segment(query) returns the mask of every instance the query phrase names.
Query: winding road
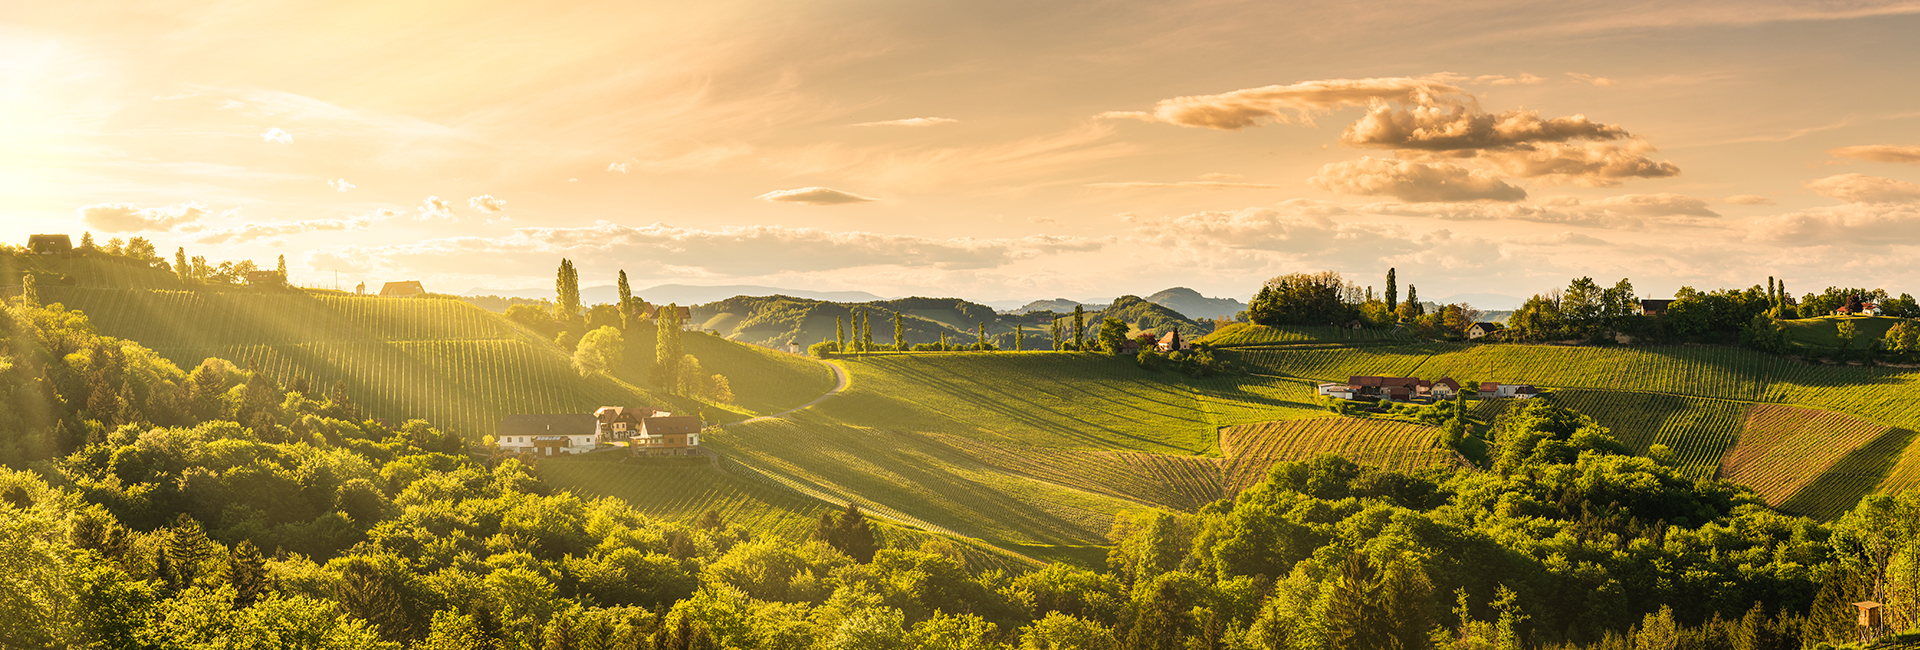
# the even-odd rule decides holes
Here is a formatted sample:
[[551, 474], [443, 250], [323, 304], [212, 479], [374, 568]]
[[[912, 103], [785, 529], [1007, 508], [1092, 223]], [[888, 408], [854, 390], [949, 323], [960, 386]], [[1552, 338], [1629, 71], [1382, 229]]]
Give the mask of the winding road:
[[850, 385], [850, 376], [843, 368], [836, 364], [824, 361], [818, 361], [829, 368], [835, 374], [836, 384], [832, 389], [815, 399], [805, 404], [778, 413], [756, 417], [740, 422], [740, 424], [757, 422], [782, 418], [793, 413], [812, 407], [844, 391]]

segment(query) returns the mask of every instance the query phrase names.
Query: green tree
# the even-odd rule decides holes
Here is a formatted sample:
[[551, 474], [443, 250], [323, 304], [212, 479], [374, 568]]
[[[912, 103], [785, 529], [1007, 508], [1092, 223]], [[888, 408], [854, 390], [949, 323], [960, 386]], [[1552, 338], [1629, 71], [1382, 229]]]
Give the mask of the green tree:
[[1347, 285], [1338, 273], [1331, 271], [1316, 273], [1294, 273], [1275, 277], [1267, 281], [1248, 308], [1248, 316], [1254, 323], [1269, 326], [1298, 325], [1333, 325], [1352, 320], [1355, 314], [1354, 308], [1344, 301]]
[[983, 351], [990, 349], [990, 344], [987, 338], [985, 322], [980, 322], [977, 327], [976, 342], [976, 348]]
[[1103, 320], [1098, 336], [1100, 348], [1108, 353], [1117, 355], [1121, 353], [1122, 347], [1126, 340], [1129, 327], [1126, 323], [1116, 318], [1109, 317]]
[[581, 306], [577, 271], [571, 261], [563, 258], [556, 277], [556, 287], [555, 318], [564, 322], [570, 322], [580, 319]]
[[619, 304], [618, 304], [622, 330], [630, 330], [633, 326], [633, 317], [634, 301], [627, 275], [622, 268], [618, 273], [617, 287]]
[[269, 591], [268, 576], [264, 559], [250, 540], [243, 539], [236, 544], [232, 550], [222, 579], [235, 590], [235, 607], [245, 607], [250, 605]]
[[1061, 351], [1063, 348], [1063, 337], [1061, 327], [1061, 319], [1056, 317], [1050, 320], [1050, 334], [1053, 351]]
[[871, 325], [871, 312], [862, 311], [861, 340], [860, 346], [863, 353], [871, 351], [873, 347], [873, 339]]
[[897, 351], [907, 351], [902, 313], [896, 311], [893, 318], [894, 332], [894, 349]]
[[1383, 297], [1386, 304], [1390, 306], [1397, 305], [1398, 292], [1397, 287], [1396, 269], [1390, 268], [1387, 274], [1386, 282], [1386, 286]]
[[216, 553], [217, 544], [207, 537], [199, 523], [182, 512], [167, 534], [164, 552], [171, 574], [162, 576], [173, 590], [183, 590], [193, 586], [203, 574], [206, 562]]
[[862, 563], [871, 562], [879, 547], [872, 528], [857, 505], [849, 503], [837, 518], [830, 519], [830, 515], [824, 512], [814, 531], [815, 539], [821, 540]]
[[179, 280], [183, 283], [188, 282], [192, 277], [188, 259], [184, 251], [184, 247], [178, 247], [176, 251], [174, 266], [174, 270]]
[[1417, 287], [1410, 285], [1408, 287], [1407, 300], [1399, 306], [1397, 317], [1403, 322], [1411, 323], [1416, 322], [1425, 315], [1424, 307], [1420, 302], [1417, 295]]
[[652, 379], [656, 386], [671, 391], [681, 384], [680, 367], [685, 353], [680, 336], [681, 332], [677, 317], [678, 311], [677, 305], [671, 303], [662, 309], [663, 316], [656, 319], [656, 353]]
[[1013, 346], [1013, 351], [1020, 351], [1024, 350], [1024, 332], [1023, 323], [1016, 321], [1016, 328], [1014, 333]]
[[1072, 327], [1072, 341], [1073, 349], [1077, 351], [1085, 350], [1085, 342], [1084, 337], [1085, 333], [1084, 306], [1076, 304], [1073, 316]]
[[1836, 330], [1836, 357], [1843, 359], [1847, 358], [1857, 336], [1857, 327], [1850, 319], [1839, 323]]
[[842, 317], [836, 317], [836, 330], [835, 339], [837, 351], [843, 352], [847, 351], [846, 323]]
[[597, 373], [608, 372], [619, 365], [624, 359], [625, 350], [624, 337], [619, 330], [609, 326], [604, 326], [587, 333], [575, 348], [572, 360], [574, 368], [582, 377]]
[[21, 299], [24, 305], [31, 307], [38, 307], [40, 303], [37, 293], [37, 287], [35, 275], [31, 273], [27, 273], [22, 275], [22, 288]]

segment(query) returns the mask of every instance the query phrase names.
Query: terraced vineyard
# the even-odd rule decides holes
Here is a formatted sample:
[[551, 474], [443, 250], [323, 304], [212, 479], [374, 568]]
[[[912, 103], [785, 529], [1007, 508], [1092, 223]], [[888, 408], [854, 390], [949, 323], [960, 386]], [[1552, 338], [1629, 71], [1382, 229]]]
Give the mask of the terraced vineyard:
[[1587, 415], [1612, 431], [1614, 436], [1639, 454], [1644, 454], [1653, 443], [1665, 445], [1675, 452], [1675, 466], [1691, 479], [1713, 478], [1721, 465], [1721, 459], [1740, 437], [1749, 403], [1658, 394], [1584, 390], [1568, 390], [1549, 393], [1544, 397]]
[[1386, 341], [1413, 342], [1412, 337], [1403, 331], [1396, 329], [1355, 329], [1334, 327], [1288, 326], [1266, 326], [1235, 322], [1199, 340], [1225, 347], [1323, 342]]
[[1440, 430], [1434, 427], [1407, 422], [1361, 418], [1328, 418], [1275, 422], [1227, 428], [1221, 432], [1222, 447], [1227, 456], [1224, 460], [1223, 479], [1228, 493], [1235, 493], [1265, 478], [1268, 468], [1279, 462], [1303, 460], [1325, 453], [1339, 454], [1357, 463], [1395, 470], [1406, 470], [1438, 466], [1460, 466], [1463, 462], [1456, 453], [1437, 444]]
[[637, 465], [595, 460], [549, 459], [538, 463], [542, 479], [555, 488], [570, 490], [578, 494], [620, 498], [648, 516], [687, 523], [691, 523], [710, 509], [718, 512], [725, 523], [745, 526], [756, 531], [796, 537], [807, 536], [825, 505], [817, 501], [741, 479], [712, 468], [706, 459], [660, 459]]

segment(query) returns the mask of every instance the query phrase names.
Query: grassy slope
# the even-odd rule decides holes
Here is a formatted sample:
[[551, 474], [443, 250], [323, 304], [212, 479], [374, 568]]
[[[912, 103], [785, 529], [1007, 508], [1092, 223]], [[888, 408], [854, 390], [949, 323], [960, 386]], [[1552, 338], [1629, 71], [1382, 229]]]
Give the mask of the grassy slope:
[[[373, 416], [395, 421], [418, 417], [473, 437], [493, 434], [500, 418], [508, 414], [588, 411], [605, 404], [667, 405], [677, 411], [702, 410], [715, 419], [730, 420], [798, 405], [827, 390], [832, 380], [817, 364], [778, 353], [741, 346], [702, 336], [687, 336], [687, 350], [702, 359], [708, 371], [729, 374], [742, 397], [740, 406], [706, 405], [654, 394], [644, 388], [645, 373], [622, 368], [615, 376], [579, 377], [564, 350], [479, 307], [452, 300], [399, 300], [294, 292], [212, 292], [50, 287], [42, 297], [85, 312], [102, 333], [143, 343], [184, 367], [212, 356], [263, 369], [285, 382], [297, 374], [322, 387], [344, 379], [351, 397]], [[651, 359], [651, 336], [633, 347], [630, 357]]]
[[1284, 327], [1274, 327], [1244, 323], [1233, 323], [1198, 340], [1222, 346], [1242, 346], [1331, 342], [1372, 341], [1411, 341], [1410, 337], [1400, 330], [1354, 330], [1346, 328], [1294, 326]]
[[1842, 322], [1852, 322], [1856, 329], [1856, 339], [1852, 345], [1853, 350], [1864, 349], [1869, 340], [1883, 338], [1887, 330], [1904, 319], [1880, 316], [1824, 316], [1822, 317], [1782, 321], [1792, 341], [1805, 346], [1830, 349], [1837, 347], [1838, 326]]
[[1222, 432], [1222, 447], [1229, 455], [1223, 463], [1223, 479], [1230, 491], [1240, 490], [1265, 478], [1268, 468], [1276, 462], [1307, 459], [1324, 453], [1337, 453], [1357, 463], [1390, 469], [1405, 470], [1436, 466], [1457, 466], [1461, 464], [1456, 453], [1438, 445], [1439, 428], [1407, 422], [1358, 418], [1331, 418], [1327, 419], [1286, 421], [1231, 427]]
[[[1852, 443], [1861, 446], [1840, 448], [1848, 454], [1801, 490], [1806, 496], [1782, 506], [1808, 512], [1831, 512], [1835, 505], [1814, 502], [1822, 492], [1860, 495], [1859, 484], [1874, 483], [1866, 492], [1889, 492], [1920, 487], [1920, 451], [1911, 449], [1912, 431], [1920, 430], [1920, 405], [1911, 398], [1920, 387], [1920, 373], [1888, 368], [1812, 365], [1744, 349], [1688, 346], [1631, 348], [1446, 344], [1424, 344], [1392, 347], [1247, 350], [1246, 357], [1264, 371], [1326, 381], [1356, 374], [1395, 374], [1535, 384], [1565, 391], [1571, 399], [1593, 399], [1596, 410], [1608, 399], [1628, 407], [1594, 415], [1621, 428], [1623, 438], [1640, 449], [1657, 441], [1671, 446], [1683, 461], [1697, 470], [1714, 464], [1730, 443], [1727, 406], [1710, 406], [1713, 401], [1788, 404], [1847, 414], [1891, 429], [1894, 433]], [[1568, 388], [1664, 395], [1682, 399], [1664, 400], [1653, 397], [1582, 398]], [[1635, 414], [1633, 408], [1653, 409], [1652, 402], [1668, 402], [1659, 413]], [[1748, 482], [1776, 480], [1747, 474]]]

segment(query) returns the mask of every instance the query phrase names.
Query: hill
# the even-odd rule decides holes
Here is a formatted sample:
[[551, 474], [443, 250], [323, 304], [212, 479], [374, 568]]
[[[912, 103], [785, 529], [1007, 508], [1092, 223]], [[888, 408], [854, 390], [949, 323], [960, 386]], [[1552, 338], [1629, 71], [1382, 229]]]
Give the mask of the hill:
[[1115, 299], [1113, 303], [1101, 310], [1091, 322], [1097, 324], [1099, 319], [1116, 318], [1127, 323], [1134, 332], [1149, 331], [1158, 334], [1164, 334], [1177, 329], [1185, 337], [1198, 337], [1212, 330], [1212, 325], [1194, 321], [1167, 307], [1135, 296], [1127, 295]]
[[1882, 316], [1829, 316], [1781, 321], [1781, 325], [1786, 328], [1790, 342], [1799, 345], [1824, 350], [1831, 350], [1838, 347], [1838, 332], [1841, 323], [1852, 323], [1856, 330], [1855, 339], [1851, 346], [1852, 350], [1864, 350], [1872, 341], [1884, 338], [1886, 332], [1896, 324], [1906, 319]]
[[1236, 299], [1228, 298], [1206, 298], [1194, 290], [1183, 287], [1174, 287], [1157, 292], [1146, 297], [1146, 301], [1166, 307], [1175, 311], [1186, 318], [1195, 320], [1220, 318], [1231, 319], [1246, 309], [1246, 305]]
[[[964, 330], [956, 326], [985, 309], [989, 324], [993, 321], [991, 308], [952, 299], [941, 301], [914, 298], [872, 303], [846, 304], [785, 296], [737, 297], [691, 307], [690, 314], [697, 329], [717, 331], [722, 338], [763, 346], [781, 348], [791, 341], [802, 347], [836, 338], [836, 319], [848, 324], [856, 314], [871, 318], [874, 343], [891, 344], [893, 337], [892, 315], [897, 311], [903, 312], [902, 325], [909, 345], [938, 342], [943, 333], [953, 342], [967, 343], [974, 340], [974, 326], [968, 325]], [[856, 338], [849, 327], [848, 340]]]
[[[819, 291], [780, 288], [752, 285], [698, 285], [664, 284], [633, 291], [633, 296], [657, 305], [669, 304], [690, 305], [713, 302], [739, 296], [791, 296], [824, 301], [851, 302], [878, 301], [881, 297], [862, 291]], [[538, 300], [552, 300], [555, 291], [550, 287], [518, 289], [491, 289], [476, 287], [461, 295], [470, 297], [491, 296]], [[617, 287], [613, 285], [581, 287], [581, 299], [584, 304], [613, 304], [618, 302]]]

